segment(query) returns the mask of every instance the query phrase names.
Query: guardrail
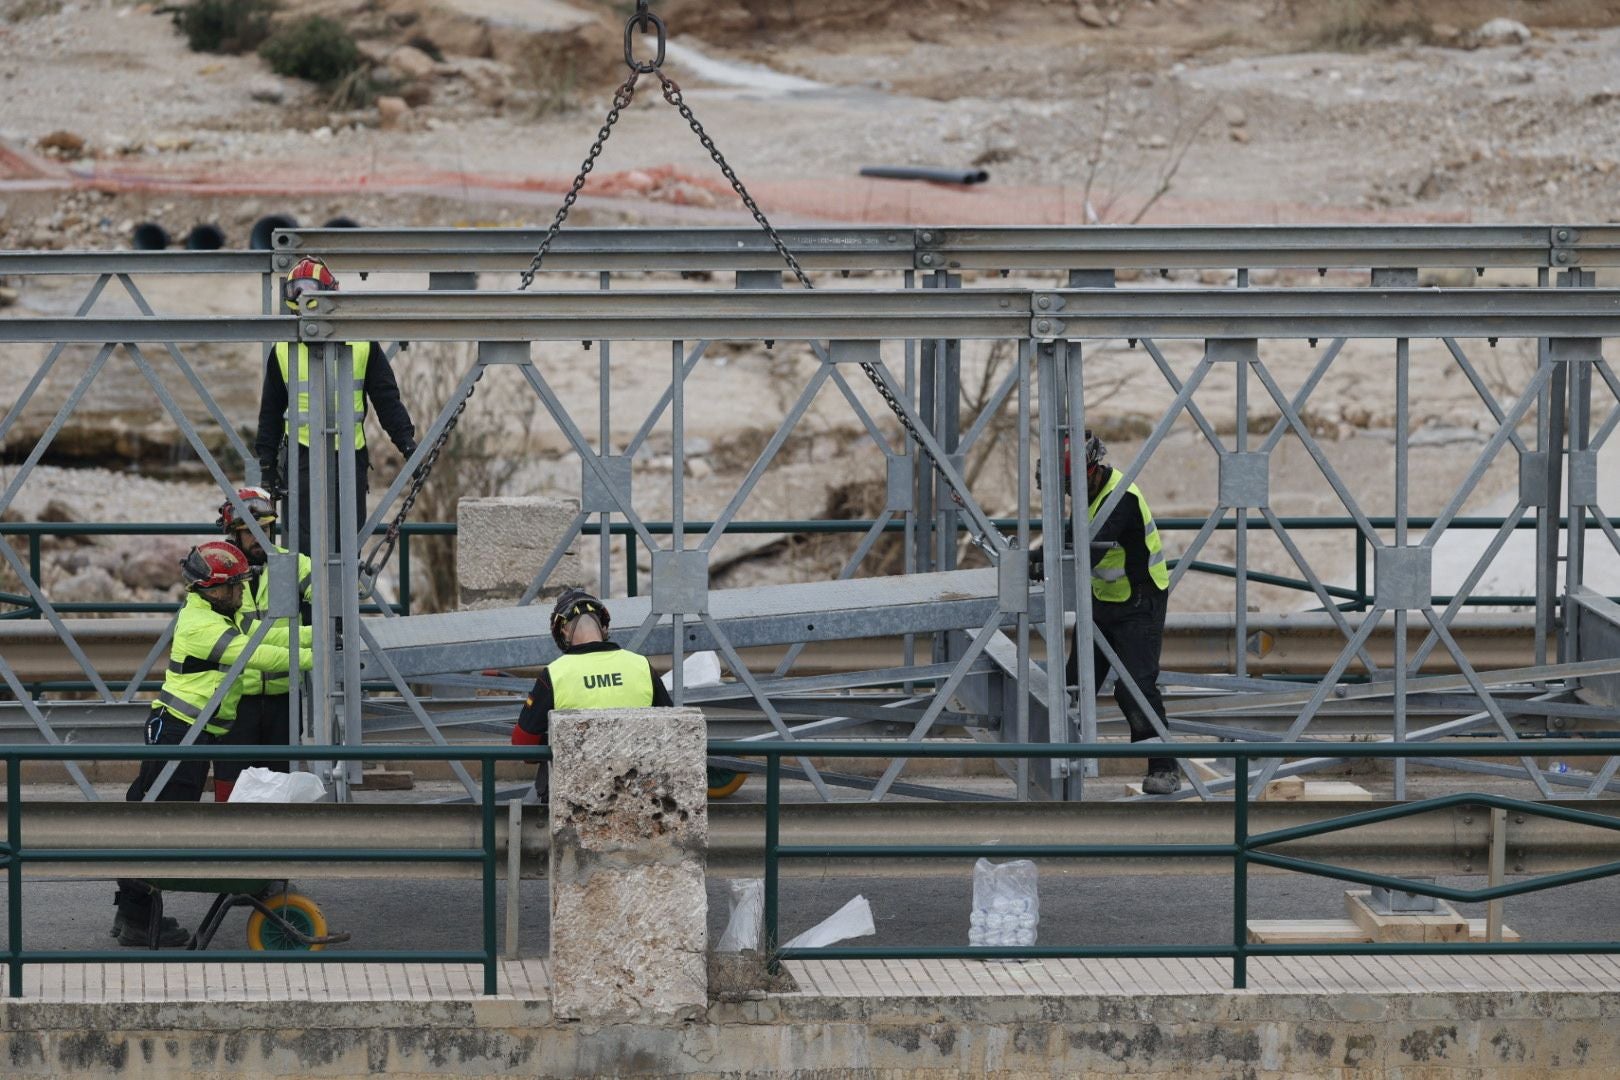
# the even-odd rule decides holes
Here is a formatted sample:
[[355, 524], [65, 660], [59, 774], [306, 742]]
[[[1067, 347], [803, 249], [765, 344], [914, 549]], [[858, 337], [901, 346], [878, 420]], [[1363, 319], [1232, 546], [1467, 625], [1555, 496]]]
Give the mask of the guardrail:
[[[766, 759], [766, 798], [763, 843], [765, 885], [764, 942], [772, 963], [794, 959], [1218, 958], [1232, 961], [1234, 989], [1247, 986], [1247, 958], [1261, 956], [1620, 953], [1620, 941], [1270, 945], [1247, 942], [1248, 881], [1250, 864], [1417, 893], [1460, 902], [1487, 902], [1620, 874], [1620, 860], [1470, 890], [1295, 857], [1272, 849], [1291, 842], [1457, 806], [1479, 806], [1620, 832], [1620, 819], [1558, 805], [1469, 792], [1360, 812], [1251, 835], [1247, 785], [1235, 785], [1230, 803], [1232, 836], [1230, 843], [940, 844], [782, 844], [782, 758], [787, 757], [858, 758], [888, 756], [888, 744], [718, 741], [708, 743], [709, 754]], [[1233, 942], [1219, 945], [1110, 946], [1098, 945], [778, 948], [782, 860], [976, 859], [989, 854], [999, 858], [1180, 859], [1231, 858], [1233, 865]], [[52, 746], [2, 748], [6, 771], [6, 834], [0, 857], [7, 878], [9, 995], [20, 996], [27, 964], [128, 962], [128, 949], [30, 951], [23, 946], [23, 873], [26, 862], [110, 864], [244, 862], [467, 862], [481, 865], [482, 936], [479, 950], [214, 951], [147, 951], [139, 957], [143, 962], [476, 963], [483, 966], [485, 994], [497, 993], [496, 876], [499, 857], [496, 828], [496, 762], [550, 758], [549, 747], [298, 747], [298, 759], [341, 761], [382, 758], [405, 761], [472, 760], [481, 764], [481, 843], [472, 849], [359, 847], [347, 850], [290, 847], [144, 848], [27, 848], [22, 842], [26, 800], [20, 797], [23, 761], [106, 760], [248, 760], [265, 756], [263, 747], [218, 745], [205, 747]], [[909, 745], [908, 757], [1070, 760], [1081, 758], [1224, 757], [1247, 775], [1252, 760], [1319, 755], [1322, 742], [1221, 744], [1126, 744]], [[1335, 743], [1332, 753], [1347, 758], [1430, 758], [1514, 756], [1533, 746], [1536, 754], [1574, 758], [1620, 756], [1620, 740], [1539, 740], [1464, 745]]]
[[[1297, 858], [1268, 849], [1288, 842], [1461, 805], [1476, 805], [1620, 832], [1620, 819], [1555, 805], [1479, 793], [1460, 793], [1347, 815], [1320, 822], [1257, 834], [1248, 831], [1250, 796], [1247, 783], [1232, 786], [1232, 842], [1200, 844], [902, 844], [789, 845], [781, 843], [781, 758], [812, 754], [824, 758], [882, 757], [883, 749], [860, 743], [806, 743], [710, 742], [710, 753], [766, 758], [766, 814], [763, 947], [773, 966], [785, 960], [1124, 958], [1210, 958], [1231, 960], [1234, 989], [1247, 987], [1247, 959], [1262, 956], [1620, 953], [1620, 941], [1260, 944], [1247, 941], [1249, 866], [1253, 864], [1463, 902], [1487, 902], [1620, 874], [1620, 861], [1526, 880], [1465, 890]], [[1076, 945], [1012, 947], [967, 946], [778, 948], [781, 860], [835, 860], [843, 858], [974, 859], [986, 858], [1231, 858], [1233, 863], [1233, 939], [1231, 945], [1129, 946]], [[1212, 757], [1232, 759], [1235, 771], [1247, 777], [1249, 762], [1321, 754], [1323, 743], [1181, 744], [959, 745], [917, 744], [906, 747], [907, 757], [1066, 760], [1081, 758]], [[1525, 753], [1525, 742], [1495, 741], [1465, 745], [1405, 744], [1334, 744], [1333, 755], [1348, 758], [1426, 758], [1516, 756]], [[1620, 740], [1537, 740], [1535, 753], [1572, 758], [1620, 755]]]
[[[401, 746], [387, 748], [386, 757], [397, 761], [476, 760], [481, 764], [481, 844], [473, 849], [397, 848], [358, 848], [346, 850], [306, 847], [264, 848], [153, 848], [117, 850], [106, 848], [30, 849], [22, 844], [24, 812], [21, 771], [23, 761], [112, 760], [227, 760], [248, 762], [266, 757], [266, 747], [213, 745], [120, 747], [90, 745], [22, 747], [4, 746], [6, 774], [6, 837], [0, 860], [7, 876], [7, 935], [8, 995], [22, 996], [24, 967], [30, 963], [113, 963], [130, 961], [130, 949], [113, 949], [35, 952], [23, 948], [23, 871], [25, 862], [82, 863], [175, 862], [204, 864], [216, 860], [259, 863], [296, 860], [320, 863], [365, 862], [480, 862], [482, 870], [482, 936], [479, 950], [370, 950], [305, 952], [240, 950], [196, 951], [142, 951], [139, 961], [169, 963], [194, 961], [378, 963], [382, 962], [477, 963], [483, 966], [483, 993], [497, 993], [496, 883], [496, 763], [505, 760], [550, 760], [551, 748], [495, 746], [456, 748]], [[299, 746], [289, 756], [300, 760], [353, 761], [376, 759], [380, 747]]]

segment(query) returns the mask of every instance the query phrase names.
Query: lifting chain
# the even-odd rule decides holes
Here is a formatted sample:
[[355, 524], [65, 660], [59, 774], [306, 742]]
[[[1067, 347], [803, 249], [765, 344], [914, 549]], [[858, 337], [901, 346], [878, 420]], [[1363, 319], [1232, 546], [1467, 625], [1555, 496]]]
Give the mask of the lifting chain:
[[360, 580], [363, 591], [370, 591], [382, 569], [386, 566], [396, 548], [402, 527], [428, 478], [486, 370], [483, 365], [479, 365], [472, 383], [413, 473], [410, 482], [403, 495], [399, 509], [382, 537], [376, 538], [360, 567]]
[[[661, 70], [665, 54], [667, 29], [663, 21], [648, 10], [648, 0], [638, 0], [636, 11], [627, 19], [624, 34], [624, 59], [631, 73], [616, 91], [608, 115], [527, 270], [522, 273], [520, 289], [527, 289], [532, 283], [623, 110], [629, 107], [640, 75], [652, 74], [659, 80], [665, 101], [677, 110], [767, 237], [798, 283], [807, 291], [815, 288], [797, 260], [683, 98], [681, 88]], [[965, 507], [969, 497], [958, 478], [944, 468], [875, 364], [863, 362], [859, 365], [908, 437], [945, 482], [957, 504]], [[999, 551], [1012, 544], [992, 528], [981, 528], [970, 513], [963, 516], [975, 544], [994, 562]], [[637, 31], [655, 31], [657, 43], [655, 58], [649, 61], [637, 60], [632, 43]], [[991, 541], [992, 532], [1000, 544]]]

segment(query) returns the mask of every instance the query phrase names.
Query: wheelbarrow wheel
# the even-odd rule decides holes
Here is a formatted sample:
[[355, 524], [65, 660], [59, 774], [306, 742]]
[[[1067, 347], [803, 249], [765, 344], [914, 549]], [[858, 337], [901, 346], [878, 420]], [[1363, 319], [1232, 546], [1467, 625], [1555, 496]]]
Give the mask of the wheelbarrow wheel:
[[709, 799], [724, 799], [736, 793], [746, 781], [748, 774], [741, 771], [736, 771], [710, 766], [707, 771], [707, 794]]
[[[307, 937], [315, 938], [327, 936], [327, 924], [319, 907], [310, 899], [300, 894], [288, 892], [265, 901], [266, 905], [288, 924]], [[325, 947], [321, 944], [306, 944], [262, 912], [254, 910], [249, 917], [247, 925], [247, 941], [250, 949], [258, 951], [293, 951], [300, 950], [319, 951]]]

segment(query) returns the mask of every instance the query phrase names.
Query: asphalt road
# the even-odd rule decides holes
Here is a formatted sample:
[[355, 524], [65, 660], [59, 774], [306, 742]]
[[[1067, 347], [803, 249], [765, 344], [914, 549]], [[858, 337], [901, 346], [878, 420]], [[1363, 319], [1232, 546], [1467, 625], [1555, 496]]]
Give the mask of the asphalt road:
[[[1046, 864], [1040, 883], [1040, 944], [1225, 944], [1232, 939], [1232, 889], [1226, 877], [1105, 876], [1084, 878]], [[480, 944], [480, 886], [475, 882], [300, 879], [295, 887], [319, 902], [332, 928], [353, 933], [351, 949], [469, 949]], [[971, 864], [964, 862], [933, 878], [790, 878], [783, 881], [782, 928], [784, 938], [801, 932], [859, 893], [871, 903], [877, 934], [849, 942], [862, 945], [965, 945], [972, 888]], [[29, 949], [78, 949], [107, 946], [113, 913], [111, 883], [33, 880], [24, 886], [24, 945]], [[1620, 940], [1620, 892], [1611, 881], [1597, 881], [1506, 900], [1506, 923], [1528, 940]], [[1248, 910], [1252, 918], [1343, 918], [1343, 883], [1308, 876], [1253, 876]], [[548, 945], [546, 882], [524, 881], [519, 940], [523, 955], [544, 955]], [[170, 893], [166, 910], [194, 929], [206, 910], [210, 896]], [[727, 920], [727, 889], [724, 880], [709, 882], [710, 939], [717, 940]], [[216, 938], [216, 947], [243, 948], [246, 913], [236, 911]], [[504, 924], [504, 885], [496, 908], [498, 925]], [[1463, 906], [1465, 915], [1484, 916], [1483, 905]], [[1447, 884], [1477, 884], [1479, 879], [1444, 878]]]

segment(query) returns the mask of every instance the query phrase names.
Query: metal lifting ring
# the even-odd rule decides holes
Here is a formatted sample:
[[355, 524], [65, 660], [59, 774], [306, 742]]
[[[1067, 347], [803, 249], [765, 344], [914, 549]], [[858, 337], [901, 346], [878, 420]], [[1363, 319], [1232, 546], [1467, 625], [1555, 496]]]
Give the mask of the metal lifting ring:
[[[665, 59], [667, 38], [665, 24], [659, 17], [648, 10], [646, 0], [639, 0], [636, 12], [627, 19], [624, 31], [624, 58], [627, 65], [632, 71], [643, 74], [652, 73], [660, 68]], [[656, 55], [650, 62], [637, 60], [634, 50], [635, 35], [638, 30], [644, 34], [650, 30], [656, 34]]]

